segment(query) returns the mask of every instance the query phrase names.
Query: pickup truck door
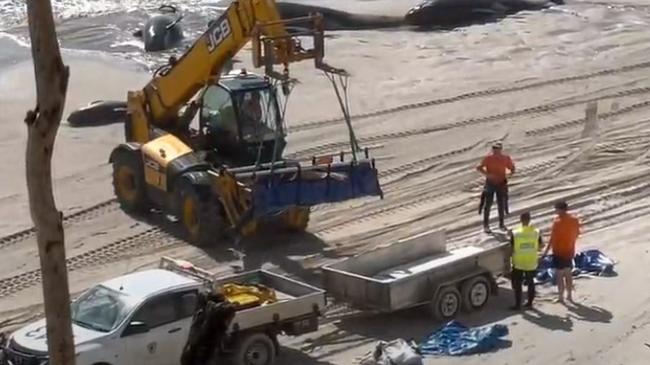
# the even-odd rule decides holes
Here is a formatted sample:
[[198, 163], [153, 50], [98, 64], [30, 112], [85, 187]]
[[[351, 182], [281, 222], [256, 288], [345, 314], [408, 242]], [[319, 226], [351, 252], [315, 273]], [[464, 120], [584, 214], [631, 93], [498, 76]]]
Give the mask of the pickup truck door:
[[[143, 365], [179, 365], [182, 351], [188, 336], [191, 323], [191, 317], [195, 308], [198, 291], [195, 289], [187, 291], [161, 294], [148, 300], [136, 310], [122, 336], [126, 344], [128, 361], [124, 363]], [[133, 330], [136, 323], [142, 323], [146, 326], [146, 330]]]
[[167, 337], [164, 344], [169, 351], [169, 358], [176, 360], [170, 364], [177, 365], [180, 363], [181, 354], [188, 338], [193, 316], [196, 309], [198, 297], [198, 290], [194, 289], [177, 293], [175, 300], [177, 311], [177, 320], [173, 322], [171, 327], [167, 332]]

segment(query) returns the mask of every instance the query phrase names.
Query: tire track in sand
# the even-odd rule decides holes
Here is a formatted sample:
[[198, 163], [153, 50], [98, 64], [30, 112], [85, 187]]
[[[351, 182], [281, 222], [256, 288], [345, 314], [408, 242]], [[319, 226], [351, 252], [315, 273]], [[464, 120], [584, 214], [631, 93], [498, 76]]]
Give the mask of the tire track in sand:
[[[435, 127], [417, 129], [359, 138], [359, 143], [366, 143], [390, 139], [405, 138], [416, 135], [421, 135], [449, 129], [532, 114], [538, 114], [569, 107], [589, 102], [650, 92], [650, 87], [624, 90], [616, 93], [588, 99], [573, 101], [549, 103], [519, 110], [463, 120], [456, 122], [448, 123]], [[114, 210], [117, 208], [116, 199], [112, 198], [64, 217], [64, 224], [71, 224], [83, 222]], [[297, 151], [288, 155], [287, 158], [298, 159], [348, 146], [349, 141], [329, 143]], [[579, 118], [547, 127], [526, 131], [526, 136], [534, 136], [554, 132], [559, 130], [576, 126], [584, 122], [584, 118]], [[35, 227], [26, 229], [0, 238], [0, 249], [7, 247], [27, 239], [35, 235]], [[631, 105], [614, 112], [601, 113], [598, 117], [605, 119], [631, 112], [650, 106], [650, 101]], [[613, 73], [622, 72], [627, 72], [637, 69], [650, 67], [650, 62], [613, 69]], [[610, 74], [609, 69], [589, 74], [569, 77], [556, 80], [579, 80], [587, 78], [591, 75], [603, 75]], [[381, 177], [407, 170], [412, 167], [401, 166], [382, 173]], [[391, 113], [410, 110], [409, 108], [397, 107], [391, 109]], [[447, 153], [446, 157], [465, 152], [466, 148]], [[481, 94], [487, 91], [478, 91], [462, 95]], [[422, 164], [428, 163], [425, 160], [413, 163]], [[435, 155], [432, 160], [439, 159]]]
[[[409, 110], [451, 103], [475, 98], [491, 96], [533, 89], [548, 86], [561, 84], [574, 81], [581, 81], [599, 77], [612, 75], [650, 68], [650, 62], [640, 63], [614, 68], [605, 69], [580, 75], [576, 75], [540, 81], [518, 86], [492, 88], [467, 92], [455, 96], [435, 99], [419, 102], [399, 105], [394, 107], [363, 113], [351, 115], [351, 119], [355, 120], [391, 114]], [[288, 132], [307, 130], [325, 126], [345, 121], [343, 117], [337, 117], [318, 121], [302, 122], [288, 128]]]
[[[369, 211], [369, 212], [355, 216], [354, 220], [350, 220], [343, 222], [335, 222], [324, 226], [313, 231], [314, 234], [324, 234], [339, 231], [348, 227], [362, 223], [401, 211], [413, 209], [419, 206], [427, 204], [436, 199], [460, 194], [464, 191], [473, 190], [482, 186], [483, 180], [479, 178], [469, 182], [464, 183], [460, 189], [462, 191], [458, 191], [458, 186], [452, 186], [451, 189], [446, 189], [442, 191], [434, 191], [418, 195], [410, 199], [395, 204]], [[544, 171], [565, 160], [569, 155], [556, 156], [537, 163], [526, 166], [520, 169], [517, 175], [519, 177], [524, 177], [533, 175], [539, 172]]]
[[[104, 214], [117, 210], [119, 206], [116, 199], [112, 198], [98, 203], [89, 207], [80, 210], [72, 214], [63, 217], [63, 221], [64, 227], [68, 226], [72, 224], [84, 222], [92, 219]], [[28, 239], [36, 235], [36, 227], [31, 227], [0, 238], [0, 249], [4, 249], [17, 243]]]
[[[578, 118], [549, 126], [540, 128], [532, 129], [525, 132], [525, 136], [539, 136], [553, 133], [582, 125], [585, 121], [584, 117], [582, 118]], [[602, 121], [625, 114], [630, 113], [645, 108], [650, 107], [650, 101], [644, 101], [629, 105], [616, 111], [611, 111], [598, 114], [598, 119]]]
[[[152, 227], [140, 233], [117, 240], [103, 246], [66, 259], [66, 263], [68, 271], [72, 271], [95, 264], [95, 265], [110, 263], [135, 254], [140, 251], [145, 251], [181, 242], [183, 241], [157, 227]], [[0, 280], [0, 298], [7, 296], [37, 284], [41, 281], [41, 270], [39, 268], [6, 278]]]
[[[543, 104], [518, 110], [483, 116], [475, 117], [455, 122], [446, 123], [435, 126], [378, 134], [365, 137], [357, 137], [359, 144], [372, 143], [424, 135], [444, 131], [455, 128], [473, 126], [480, 124], [504, 120], [512, 118], [540, 114], [544, 114], [596, 101], [650, 93], [650, 87], [640, 87], [642, 88], [627, 89], [614, 93], [585, 99], [554, 102]], [[333, 151], [349, 146], [349, 140], [338, 142], [333, 142], [296, 151], [286, 157], [293, 159], [307, 159], [315, 155]], [[613, 112], [602, 113], [606, 117], [617, 116], [650, 106], [650, 100], [629, 106]], [[542, 134], [545, 129], [555, 129], [580, 124], [585, 118], [579, 118], [549, 127], [542, 128], [533, 132], [526, 132], [526, 135]]]
[[[441, 130], [472, 125], [530, 114], [541, 113], [599, 100], [645, 93], [650, 92], [650, 87], [625, 90], [613, 94], [577, 101], [549, 103], [515, 111], [474, 118], [430, 128], [424, 128], [378, 135], [359, 139], [361, 143], [373, 142], [385, 139], [401, 138], [430, 133]], [[111, 243], [68, 259], [69, 270], [75, 270], [89, 265], [98, 261], [104, 262], [116, 260], [125, 255], [125, 250], [129, 251], [135, 248], [149, 248], [183, 242], [183, 241], [165, 232], [160, 228], [152, 228], [146, 231]], [[12, 277], [0, 280], [0, 296], [5, 296], [30, 286], [40, 281], [40, 270], [33, 270]], [[113, 198], [77, 212], [64, 218], [64, 222], [69, 224], [87, 220], [115, 209], [117, 205]], [[0, 238], [0, 248], [6, 247], [30, 237], [36, 233], [34, 227]], [[587, 75], [604, 75], [609, 73], [624, 72], [634, 69], [650, 67], [650, 62], [646, 63], [618, 68], [619, 71], [600, 71], [595, 73], [564, 78], [567, 81], [593, 77]], [[553, 126], [525, 132], [528, 135], [537, 135], [580, 124], [584, 118], [580, 118]], [[609, 118], [650, 106], [650, 101], [634, 104], [616, 111], [601, 114], [600, 118]], [[328, 149], [341, 145], [347, 145], [347, 142], [326, 144], [294, 153], [293, 155], [302, 155]], [[367, 117], [409, 110], [409, 106], [402, 106], [383, 111], [379, 114], [367, 113]], [[412, 163], [411, 166], [398, 167], [384, 174], [385, 176], [412, 168]], [[434, 105], [440, 101], [416, 103], [412, 108]], [[366, 219], [373, 215], [384, 214], [388, 212], [384, 209], [369, 215]], [[483, 95], [484, 91], [465, 94], [466, 95]], [[466, 149], [462, 149], [449, 154], [461, 153]], [[428, 199], [441, 195], [437, 193]], [[400, 209], [400, 205], [390, 209]], [[470, 98], [466, 96], [459, 99]], [[412, 202], [401, 206], [412, 204]]]

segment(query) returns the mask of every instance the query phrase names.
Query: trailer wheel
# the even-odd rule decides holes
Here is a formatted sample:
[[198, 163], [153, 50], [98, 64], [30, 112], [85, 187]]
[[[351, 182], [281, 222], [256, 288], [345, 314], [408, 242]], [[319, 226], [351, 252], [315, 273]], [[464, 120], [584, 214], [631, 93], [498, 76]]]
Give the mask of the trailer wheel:
[[239, 341], [232, 360], [232, 365], [271, 365], [275, 363], [276, 355], [276, 348], [272, 339], [266, 333], [253, 333], [244, 337]]
[[440, 320], [446, 321], [454, 318], [460, 310], [461, 306], [461, 296], [457, 288], [453, 286], [446, 286], [441, 288], [435, 298], [430, 304], [430, 311], [434, 317]]
[[461, 289], [463, 309], [469, 312], [472, 311], [478, 310], [485, 306], [487, 303], [491, 294], [490, 284], [486, 277], [482, 275], [477, 276], [467, 280], [462, 284]]

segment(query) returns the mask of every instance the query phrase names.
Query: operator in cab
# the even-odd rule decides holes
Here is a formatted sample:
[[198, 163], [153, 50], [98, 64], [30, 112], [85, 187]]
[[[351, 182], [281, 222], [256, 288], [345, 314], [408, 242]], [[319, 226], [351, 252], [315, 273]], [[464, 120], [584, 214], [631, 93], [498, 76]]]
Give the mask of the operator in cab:
[[261, 97], [259, 91], [255, 90], [253, 91], [249, 91], [243, 94], [243, 102], [241, 103], [241, 107], [242, 121], [245, 123], [255, 124], [260, 123], [262, 118]]
[[251, 90], [240, 94], [239, 101], [239, 112], [242, 132], [242, 136], [245, 140], [252, 141], [256, 141], [267, 138], [269, 134], [273, 134], [274, 130], [267, 125], [267, 123], [272, 123], [276, 120], [268, 113], [272, 113], [274, 105], [267, 105], [271, 104], [263, 98], [259, 90]]
[[240, 116], [242, 132], [242, 136], [246, 139], [254, 138], [260, 133], [259, 129], [262, 123], [263, 112], [262, 111], [260, 91], [254, 90], [252, 91], [248, 91], [240, 95]]

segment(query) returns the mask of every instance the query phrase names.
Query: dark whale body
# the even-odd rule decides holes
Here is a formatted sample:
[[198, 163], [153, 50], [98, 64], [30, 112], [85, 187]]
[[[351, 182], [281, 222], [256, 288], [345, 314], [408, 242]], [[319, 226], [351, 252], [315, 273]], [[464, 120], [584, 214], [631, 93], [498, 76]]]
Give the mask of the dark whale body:
[[[506, 16], [525, 10], [540, 10], [556, 4], [564, 4], [564, 0], [425, 0], [410, 9], [404, 17], [359, 14], [318, 6], [287, 2], [277, 2], [276, 6], [282, 18], [286, 19], [304, 17], [314, 13], [323, 14], [325, 30], [361, 30], [387, 28], [409, 25], [437, 28], [450, 28], [497, 20]], [[162, 5], [159, 10], [174, 13], [173, 15], [164, 13], [152, 16], [146, 22], [143, 30], [138, 31], [134, 34], [142, 38], [147, 52], [159, 51], [177, 47], [184, 38], [182, 27], [180, 23], [182, 16], [178, 16], [174, 7], [167, 5]], [[289, 31], [299, 31], [301, 26], [289, 26]]]
[[183, 29], [181, 23], [183, 16], [176, 13], [176, 8], [168, 5], [162, 5], [159, 9], [162, 13], [151, 16], [145, 23], [143, 29], [134, 32], [134, 36], [142, 38], [144, 45], [145, 51], [152, 52], [161, 51], [177, 47], [180, 45], [184, 38]]
[[[492, 21], [525, 10], [540, 10], [556, 4], [564, 4], [564, 0], [426, 0], [409, 10], [404, 17], [395, 17], [355, 14], [323, 7], [284, 2], [275, 3], [283, 19], [309, 16], [310, 13], [322, 13], [324, 20], [325, 30], [354, 30], [373, 29], [413, 25], [423, 27], [452, 28], [470, 24]], [[182, 16], [173, 16], [166, 14], [152, 16], [146, 23], [143, 31], [138, 31], [135, 35], [143, 38], [146, 51], [157, 51], [177, 47], [183, 38], [180, 22]], [[122, 101], [112, 101], [96, 101], [71, 113], [68, 118], [68, 123], [73, 127], [96, 126], [124, 122], [126, 115], [126, 103]], [[232, 68], [232, 65], [227, 65], [225, 69]]]
[[461, 26], [498, 20], [521, 11], [528, 10], [539, 10], [547, 8], [553, 5], [560, 5], [564, 4], [564, 0], [425, 0], [408, 11], [404, 18], [406, 24], [424, 27], [430, 27], [453, 28]]
[[324, 7], [285, 2], [278, 2], [276, 5], [282, 19], [288, 19], [308, 16], [311, 13], [319, 13], [323, 15], [325, 30], [356, 30], [375, 29], [392, 27], [396, 27], [404, 24], [403, 18], [386, 16], [357, 14], [347, 12]]
[[126, 102], [122, 101], [115, 101], [107, 100], [105, 101], [94, 101], [83, 107], [72, 112], [67, 118], [68, 124], [74, 127], [85, 127], [98, 126], [117, 123], [123, 123], [126, 118]]

